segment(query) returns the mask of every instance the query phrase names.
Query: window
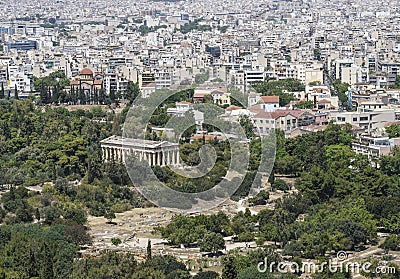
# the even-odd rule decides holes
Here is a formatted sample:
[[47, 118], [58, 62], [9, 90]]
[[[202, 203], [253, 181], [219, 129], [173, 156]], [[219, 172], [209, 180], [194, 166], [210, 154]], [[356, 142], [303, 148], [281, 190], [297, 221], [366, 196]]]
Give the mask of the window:
[[357, 122], [358, 118], [357, 117], [353, 117], [353, 122]]
[[368, 121], [368, 117], [360, 117], [360, 121]]

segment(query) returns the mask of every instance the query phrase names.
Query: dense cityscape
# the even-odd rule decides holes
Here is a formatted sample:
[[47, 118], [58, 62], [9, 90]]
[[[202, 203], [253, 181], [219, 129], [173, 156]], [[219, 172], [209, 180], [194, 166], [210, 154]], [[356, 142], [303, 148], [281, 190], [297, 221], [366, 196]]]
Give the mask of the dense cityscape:
[[83, 1], [49, 0], [27, 1], [2, 0], [0, 9], [0, 278], [43, 279], [51, 278], [220, 279], [297, 278], [328, 279], [372, 278], [397, 279], [400, 275], [400, 1], [296, 0], [230, 1], [149, 0]]

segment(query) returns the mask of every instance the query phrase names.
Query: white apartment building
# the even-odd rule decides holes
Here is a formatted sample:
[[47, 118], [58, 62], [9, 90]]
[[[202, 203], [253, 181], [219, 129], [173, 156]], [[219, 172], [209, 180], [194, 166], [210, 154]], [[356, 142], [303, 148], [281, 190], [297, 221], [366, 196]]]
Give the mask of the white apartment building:
[[337, 79], [341, 80], [341, 82], [350, 84], [350, 85], [354, 84], [358, 82], [358, 73], [359, 67], [356, 66], [354, 61], [350, 59], [345, 59], [339, 60], [341, 59], [334, 61], [335, 65], [335, 75]]
[[394, 122], [395, 120], [395, 110], [391, 109], [387, 109], [371, 110], [358, 108], [357, 112], [339, 112], [332, 115], [331, 119], [333, 119], [336, 124], [349, 124], [358, 126], [365, 129], [369, 133], [372, 131], [379, 129], [383, 129], [387, 123]]
[[388, 155], [395, 146], [400, 146], [400, 138], [395, 138], [389, 139], [389, 137], [374, 137], [367, 135], [361, 135], [357, 141], [352, 143], [352, 149], [358, 154], [367, 155], [371, 159], [377, 159], [384, 155]]
[[193, 110], [194, 106], [192, 103], [184, 101], [180, 102], [176, 102], [175, 106], [177, 107], [173, 108], [168, 108], [167, 110], [167, 114], [176, 116], [183, 117], [187, 111], [192, 110]]

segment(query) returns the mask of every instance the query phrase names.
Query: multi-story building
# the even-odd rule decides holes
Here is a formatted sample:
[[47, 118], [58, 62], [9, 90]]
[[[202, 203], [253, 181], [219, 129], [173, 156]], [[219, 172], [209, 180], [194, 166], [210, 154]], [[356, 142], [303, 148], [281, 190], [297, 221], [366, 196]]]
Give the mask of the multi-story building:
[[390, 139], [389, 137], [375, 137], [368, 135], [362, 135], [352, 143], [352, 149], [358, 154], [367, 155], [371, 159], [377, 159], [384, 155], [388, 155], [392, 151], [395, 146], [400, 146], [400, 138], [394, 138]]
[[395, 110], [391, 109], [377, 109], [373, 110], [365, 109], [358, 108], [358, 110], [354, 112], [338, 112], [332, 115], [331, 119], [337, 124], [349, 124], [358, 126], [365, 129], [369, 133], [375, 130], [379, 129], [383, 129], [387, 123], [395, 121]]

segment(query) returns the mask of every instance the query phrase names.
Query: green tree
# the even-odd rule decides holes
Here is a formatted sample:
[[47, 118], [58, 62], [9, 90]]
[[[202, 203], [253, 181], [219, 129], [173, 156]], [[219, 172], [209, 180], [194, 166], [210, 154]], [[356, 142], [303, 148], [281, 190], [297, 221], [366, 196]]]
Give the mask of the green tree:
[[328, 169], [333, 170], [341, 169], [344, 167], [349, 167], [353, 158], [355, 157], [355, 154], [351, 147], [342, 144], [340, 145], [331, 145], [326, 148], [326, 153], [327, 163]]
[[314, 59], [315, 59], [319, 61], [321, 61], [321, 50], [319, 48], [315, 48], [314, 51]]
[[277, 179], [273, 182], [272, 187], [272, 188], [278, 190], [283, 191], [287, 191], [289, 190], [289, 186], [288, 185], [284, 180], [280, 179]]
[[222, 263], [223, 263], [222, 276], [221, 278], [226, 279], [238, 279], [238, 273], [235, 264], [235, 258], [232, 256], [227, 256], [223, 258]]
[[14, 93], [14, 99], [18, 100], [19, 98], [17, 84], [15, 84]]
[[385, 128], [386, 130], [386, 132], [390, 138], [395, 138], [400, 137], [400, 125], [398, 124], [395, 124], [391, 125]]
[[42, 213], [44, 215], [44, 219], [46, 224], [50, 224], [52, 223], [61, 216], [61, 211], [57, 208], [53, 206], [48, 206], [43, 208]]
[[117, 246], [121, 244], [122, 242], [120, 238], [112, 238], [111, 241], [113, 245]]
[[302, 246], [296, 241], [290, 241], [292, 242], [288, 242], [284, 247], [282, 254], [284, 255], [288, 255], [294, 257], [298, 257], [302, 256]]
[[261, 190], [255, 197], [248, 199], [249, 204], [253, 206], [259, 205], [263, 205], [267, 204], [267, 202], [269, 198], [269, 193], [264, 190]]
[[386, 252], [391, 251], [399, 251], [400, 249], [400, 237], [397, 235], [389, 235], [379, 247], [385, 250]]
[[296, 108], [303, 109], [312, 109], [314, 108], [314, 104], [313, 101], [301, 101], [293, 106]]
[[254, 137], [255, 136], [254, 129], [254, 125], [252, 121], [248, 116], [242, 115], [241, 117], [240, 115], [239, 122], [240, 124], [243, 128], [247, 138], [250, 139]]
[[152, 252], [151, 241], [152, 240], [148, 239], [147, 250], [147, 259], [151, 259], [152, 257]]
[[222, 249], [225, 249], [225, 242], [221, 234], [212, 232], [205, 234], [203, 238], [199, 244], [201, 253], [202, 252], [211, 252], [215, 254], [217, 252]]
[[197, 279], [215, 279], [219, 278], [219, 274], [217, 272], [211, 271], [201, 271], [199, 272], [192, 278]]
[[342, 83], [338, 78], [333, 84], [333, 86], [338, 97], [342, 105], [342, 106], [347, 107], [348, 105], [348, 101], [347, 92], [350, 85], [347, 83]]
[[129, 101], [131, 105], [135, 99], [140, 95], [140, 91], [139, 84], [131, 81], [129, 81], [128, 86], [126, 92], [126, 96], [125, 96]]
[[63, 205], [63, 210], [62, 214], [65, 219], [71, 220], [78, 224], [83, 225], [87, 222], [86, 212], [85, 211], [74, 204], [72, 203], [66, 203], [64, 204]]
[[0, 99], [4, 99], [5, 97], [4, 83], [2, 82], [0, 93]]
[[275, 278], [273, 275], [268, 272], [264, 273], [261, 273], [256, 266], [250, 266], [239, 272], [238, 277], [238, 279], [271, 279]]
[[104, 219], [105, 217], [108, 221], [108, 223], [112, 223], [112, 220], [116, 218], [116, 217], [115, 213], [111, 210], [107, 210], [105, 214], [104, 215]]

